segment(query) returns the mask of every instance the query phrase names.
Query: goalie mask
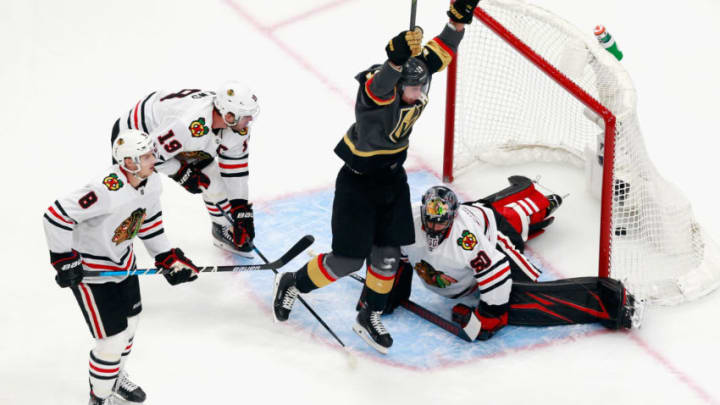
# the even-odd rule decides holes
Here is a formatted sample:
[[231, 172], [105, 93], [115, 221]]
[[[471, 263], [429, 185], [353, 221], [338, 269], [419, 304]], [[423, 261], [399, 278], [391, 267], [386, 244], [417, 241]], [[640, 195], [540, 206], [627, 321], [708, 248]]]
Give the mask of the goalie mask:
[[403, 90], [408, 86], [420, 86], [421, 92], [426, 96], [428, 93], [430, 85], [430, 76], [429, 71], [426, 65], [422, 60], [412, 56], [403, 66], [403, 69], [399, 83]]
[[[123, 170], [136, 176], [142, 169], [141, 160], [141, 156], [151, 152], [156, 159], [157, 155], [155, 144], [153, 140], [147, 133], [138, 130], [130, 129], [124, 131], [119, 134], [113, 143], [112, 153], [114, 158]], [[127, 167], [125, 163], [125, 158], [130, 158], [137, 168], [136, 170], [132, 170]]]
[[[255, 119], [259, 113], [259, 106], [257, 102], [257, 98], [246, 85], [237, 81], [227, 81], [217, 91], [213, 102], [215, 107], [219, 112], [224, 122], [230, 127], [234, 126], [244, 117], [249, 116]], [[228, 121], [227, 116], [229, 112], [233, 117], [232, 121]]]
[[433, 186], [425, 192], [422, 198], [421, 215], [421, 220], [426, 239], [429, 249], [434, 249], [444, 240], [453, 223], [458, 207], [458, 200], [456, 194], [451, 190], [444, 186]]

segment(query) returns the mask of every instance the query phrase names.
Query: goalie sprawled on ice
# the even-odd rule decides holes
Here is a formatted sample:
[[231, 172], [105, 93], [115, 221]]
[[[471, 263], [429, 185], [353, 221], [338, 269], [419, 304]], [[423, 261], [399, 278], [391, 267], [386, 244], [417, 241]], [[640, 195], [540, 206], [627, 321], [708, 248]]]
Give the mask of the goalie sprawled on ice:
[[531, 326], [550, 326], [598, 322], [611, 329], [630, 328], [633, 323], [635, 299], [625, 289], [621, 282], [609, 278], [587, 277], [566, 279], [549, 282], [537, 282], [541, 272], [523, 254], [526, 242], [542, 233], [555, 220], [551, 215], [562, 204], [562, 199], [556, 194], [546, 196], [539, 192], [528, 178], [521, 176], [511, 176], [509, 187], [485, 198], [460, 204], [454, 192], [445, 186], [433, 186], [422, 196], [422, 204], [413, 208], [416, 233], [421, 235], [413, 245], [402, 247], [407, 258], [400, 267], [385, 313], [389, 313], [409, 298], [413, 268], [429, 290], [449, 298], [478, 297], [477, 305], [473, 308], [457, 303], [452, 309], [452, 319], [461, 325], [470, 339], [486, 340], [507, 324]]

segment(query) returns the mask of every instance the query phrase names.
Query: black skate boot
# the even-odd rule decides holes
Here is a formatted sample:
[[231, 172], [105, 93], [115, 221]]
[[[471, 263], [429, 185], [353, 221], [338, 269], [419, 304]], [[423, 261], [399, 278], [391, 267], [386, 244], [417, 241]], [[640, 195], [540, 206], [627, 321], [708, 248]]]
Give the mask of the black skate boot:
[[353, 330], [369, 345], [383, 354], [387, 354], [388, 350], [392, 345], [393, 341], [392, 338], [383, 325], [380, 318], [382, 311], [371, 311], [366, 305], [359, 310]]
[[146, 395], [142, 388], [130, 380], [128, 375], [125, 371], [121, 371], [117, 378], [113, 387], [113, 393], [118, 397], [127, 402], [139, 404], [144, 402], [146, 398]]
[[300, 291], [296, 287], [295, 273], [290, 272], [278, 273], [275, 278], [273, 294], [274, 298], [273, 305], [273, 313], [275, 321], [283, 322], [287, 320], [292, 309], [292, 307]]
[[547, 209], [547, 212], [546, 217], [550, 216], [562, 203], [562, 197], [556, 194], [552, 194], [545, 197], [548, 199], [550, 205]]
[[248, 242], [239, 248], [234, 245], [231, 231], [229, 228], [213, 222], [211, 232], [213, 239], [213, 244], [218, 248], [246, 257], [253, 257], [252, 248]]

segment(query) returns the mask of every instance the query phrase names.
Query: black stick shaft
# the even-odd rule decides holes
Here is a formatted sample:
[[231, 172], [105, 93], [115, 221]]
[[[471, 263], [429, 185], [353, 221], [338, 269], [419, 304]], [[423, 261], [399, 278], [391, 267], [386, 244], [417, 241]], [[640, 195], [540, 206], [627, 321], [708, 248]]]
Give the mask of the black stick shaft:
[[415, 26], [416, 17], [417, 5], [417, 0], [411, 0], [411, 5], [410, 26], [410, 31], [414, 30]]

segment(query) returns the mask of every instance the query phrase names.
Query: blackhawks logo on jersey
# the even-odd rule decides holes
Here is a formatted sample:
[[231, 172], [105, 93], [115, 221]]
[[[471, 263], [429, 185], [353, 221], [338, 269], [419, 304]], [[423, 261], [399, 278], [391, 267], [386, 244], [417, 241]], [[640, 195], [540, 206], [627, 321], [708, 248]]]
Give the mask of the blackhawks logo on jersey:
[[120, 179], [116, 173], [111, 173], [111, 174], [104, 178], [103, 180], [103, 184], [111, 191], [115, 191], [121, 188], [124, 184], [122, 180]]
[[432, 265], [423, 260], [415, 264], [414, 269], [417, 273], [427, 284], [441, 288], [445, 288], [452, 284], [457, 282], [457, 280], [449, 276], [441, 271], [437, 271]]
[[146, 212], [144, 208], [138, 208], [115, 229], [112, 241], [117, 245], [125, 241], [130, 240], [136, 236], [146, 216]]
[[190, 124], [189, 129], [193, 137], [200, 137], [205, 135], [209, 132], [209, 128], [205, 125], [206, 121], [203, 117], [199, 117], [198, 119], [194, 121]]
[[477, 245], [477, 240], [474, 234], [468, 231], [469, 230], [464, 230], [461, 235], [461, 237], [457, 239], [457, 243], [462, 249], [470, 251]]

